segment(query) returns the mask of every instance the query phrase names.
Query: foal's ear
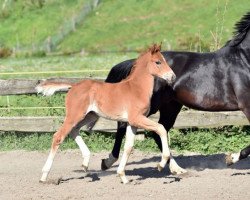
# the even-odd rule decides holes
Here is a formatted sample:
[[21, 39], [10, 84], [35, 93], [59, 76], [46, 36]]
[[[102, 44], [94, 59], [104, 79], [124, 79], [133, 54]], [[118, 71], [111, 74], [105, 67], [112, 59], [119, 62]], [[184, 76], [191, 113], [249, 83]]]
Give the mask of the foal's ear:
[[160, 45], [154, 44], [149, 48], [149, 52], [150, 50], [151, 54], [154, 54], [161, 51], [161, 43]]

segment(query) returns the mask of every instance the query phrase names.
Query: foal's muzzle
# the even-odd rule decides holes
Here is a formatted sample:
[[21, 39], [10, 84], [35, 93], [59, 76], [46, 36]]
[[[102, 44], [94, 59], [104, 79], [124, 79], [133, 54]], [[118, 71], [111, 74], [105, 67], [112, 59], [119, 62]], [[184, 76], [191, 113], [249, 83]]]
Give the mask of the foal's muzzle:
[[176, 79], [176, 75], [172, 72], [171, 72], [164, 74], [162, 78], [165, 79], [168, 84], [172, 84], [175, 80]]

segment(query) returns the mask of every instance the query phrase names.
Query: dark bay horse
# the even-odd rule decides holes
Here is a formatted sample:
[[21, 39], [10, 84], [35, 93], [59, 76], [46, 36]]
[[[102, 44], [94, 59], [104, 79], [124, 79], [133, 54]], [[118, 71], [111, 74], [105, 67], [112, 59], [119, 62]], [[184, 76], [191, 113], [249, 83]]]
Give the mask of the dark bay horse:
[[118, 83], [114, 84], [91, 80], [85, 80], [75, 84], [45, 81], [36, 87], [37, 91], [46, 95], [51, 95], [57, 91], [70, 89], [65, 100], [66, 114], [64, 122], [58, 131], [54, 134], [50, 153], [46, 162], [43, 168], [43, 173], [40, 181], [45, 182], [49, 173], [57, 150], [67, 135], [69, 134], [74, 138], [82, 153], [83, 159], [83, 169], [86, 171], [88, 167], [90, 156], [90, 151], [79, 134], [80, 128], [84, 125], [88, 126], [96, 122], [99, 117], [103, 117], [109, 119], [128, 123], [126, 134], [126, 139], [124, 147], [124, 152], [119, 166], [117, 172], [123, 183], [128, 183], [125, 173], [125, 167], [134, 143], [134, 138], [137, 128], [141, 128], [156, 132], [159, 136], [161, 140], [162, 150], [162, 155], [161, 160], [157, 167], [159, 171], [163, 169], [167, 162], [169, 162], [171, 173], [183, 173], [186, 171], [178, 166], [172, 156], [168, 145], [167, 132], [164, 126], [151, 120], [146, 117], [150, 109], [150, 100], [153, 92], [154, 82], [154, 77], [159, 77], [166, 83], [170, 84], [175, 80], [175, 75], [160, 52], [160, 46], [154, 44], [134, 62], [132, 71], [126, 79]]
[[[231, 111], [242, 110], [250, 122], [250, 11], [235, 25], [235, 31], [233, 39], [227, 42], [224, 47], [214, 52], [208, 53], [180, 52], [168, 51], [162, 52], [165, 58], [177, 77], [172, 87], [167, 86], [162, 90], [155, 92], [151, 100], [151, 109], [149, 115], [154, 113], [159, 110], [160, 114], [159, 123], [163, 124], [167, 131], [172, 127], [175, 122], [176, 118], [182, 107], [184, 105], [194, 109], [208, 111]], [[104, 170], [110, 167], [118, 159], [121, 144], [126, 128], [123, 123], [118, 123], [118, 128], [116, 136], [116, 140], [112, 152], [108, 158], [102, 161], [102, 169]], [[108, 76], [105, 82], [118, 82], [127, 77], [132, 67], [133, 59], [123, 62], [113, 67]], [[227, 164], [232, 164], [247, 157], [250, 153], [250, 145], [238, 153], [228, 155], [226, 160]], [[160, 149], [162, 148], [159, 137], [155, 135], [154, 139]]]

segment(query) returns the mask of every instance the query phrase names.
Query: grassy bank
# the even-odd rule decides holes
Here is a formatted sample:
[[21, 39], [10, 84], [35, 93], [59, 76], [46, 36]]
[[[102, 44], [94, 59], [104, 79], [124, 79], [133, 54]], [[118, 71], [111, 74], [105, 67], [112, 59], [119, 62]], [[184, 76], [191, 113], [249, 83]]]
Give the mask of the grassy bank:
[[0, 11], [0, 42], [1, 46], [9, 47], [10, 48], [15, 47], [20, 48], [26, 46], [30, 46], [30, 47], [34, 44], [41, 43], [47, 39], [48, 37], [58, 33], [62, 27], [66, 20], [68, 20], [74, 17], [74, 15], [78, 14], [87, 0], [59, 0], [61, 1], [53, 0], [46, 0], [40, 7], [37, 2], [39, 1], [19, 0], [15, 1], [9, 0], [3, 9], [2, 7], [5, 0], [0, 0], [0, 4], [2, 9]]
[[[234, 24], [239, 20], [242, 15], [248, 11], [249, 1], [243, 0], [241, 2], [224, 0], [220, 1], [214, 0], [209, 1], [203, 0], [192, 1], [188, 0], [174, 1], [169, 0], [165, 1], [160, 0], [150, 1], [138, 1], [130, 0], [126, 1], [120, 0], [116, 1], [110, 0], [108, 1], [102, 1], [100, 5], [86, 20], [77, 31], [68, 36], [57, 48], [61, 51], [65, 50], [69, 51], [78, 50], [82, 48], [96, 51], [101, 50], [121, 50], [140, 49], [153, 42], [158, 42], [162, 41], [164, 48], [192, 50], [198, 50], [207, 51], [216, 48], [221, 45], [231, 37]], [[214, 37], [218, 37], [219, 41], [216, 42]]]
[[[128, 59], [137, 57], [139, 53], [126, 53], [122, 54], [116, 53], [110, 53], [108, 54], [93, 54], [81, 56], [82, 55], [68, 56], [57, 56], [37, 57], [33, 57], [27, 58], [23, 57], [14, 59], [10, 58], [0, 59], [0, 79], [21, 78], [28, 78], [32, 79], [37, 78], [60, 77], [101, 77], [105, 78], [112, 67], [116, 64]], [[75, 71], [79, 70], [82, 72], [63, 72], [66, 71]], [[25, 74], [25, 72], [30, 72], [34, 74]], [[106, 70], [99, 72], [94, 70]], [[43, 74], [36, 72], [47, 72]]]
[[[183, 131], [175, 130], [170, 131], [170, 138], [171, 148], [179, 153], [190, 152], [197, 152], [205, 154], [211, 154], [223, 152], [236, 152], [250, 144], [250, 129], [245, 128], [233, 127], [229, 128], [219, 129], [211, 129], [189, 130], [187, 134], [183, 133]], [[0, 151], [16, 150], [20, 149], [31, 150], [47, 150], [50, 148], [52, 135], [51, 133], [35, 133], [33, 134], [8, 132], [10, 133], [0, 133]], [[81, 132], [82, 137], [92, 152], [97, 152], [105, 150], [109, 151], [112, 149], [114, 141], [114, 134], [92, 133], [93, 134]], [[143, 141], [135, 141], [135, 148], [147, 152], [157, 152], [159, 151], [155, 143], [150, 134], [146, 134], [147, 138]], [[78, 148], [74, 141], [68, 136], [61, 146], [61, 149], [74, 149]]]
[[5, 0], [0, 0], [0, 5], [2, 8], [0, 11], [0, 47], [21, 49], [26, 46], [30, 50], [39, 49], [38, 45], [43, 46], [49, 39], [56, 40], [60, 38], [59, 42], [53, 41], [53, 51], [68, 52], [72, 52], [79, 51], [83, 49], [87, 51], [119, 51], [144, 48], [145, 46], [154, 42], [162, 41], [165, 49], [170, 49], [200, 50], [205, 51], [216, 48], [221, 45], [232, 36], [233, 26], [249, 9], [249, 0], [236, 1], [230, 0], [179, 0], [175, 1], [169, 0], [155, 0], [141, 1], [129, 0], [125, 1], [121, 0], [110, 0], [100, 1], [100, 4], [85, 17], [83, 21], [78, 24], [74, 30], [68, 34], [64, 33], [72, 24], [72, 20], [81, 13], [84, 6], [93, 1], [87, 0], [75, 0], [67, 1], [45, 0], [41, 6], [34, 1], [27, 0], [17, 1], [7, 0], [8, 4], [4, 7]]

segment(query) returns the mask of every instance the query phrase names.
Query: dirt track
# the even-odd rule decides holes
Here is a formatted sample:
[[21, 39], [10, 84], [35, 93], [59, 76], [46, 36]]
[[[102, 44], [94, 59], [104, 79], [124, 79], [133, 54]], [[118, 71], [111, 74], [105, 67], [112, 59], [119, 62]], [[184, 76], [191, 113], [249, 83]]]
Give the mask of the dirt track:
[[159, 154], [147, 154], [136, 151], [131, 156], [127, 168], [127, 176], [132, 182], [127, 185], [121, 184], [119, 179], [116, 175], [117, 164], [109, 170], [104, 172], [100, 170], [100, 166], [101, 158], [108, 156], [107, 152], [92, 155], [88, 173], [84, 173], [81, 169], [81, 156], [79, 151], [75, 150], [71, 151], [64, 151], [57, 154], [52, 170], [49, 176], [49, 180], [55, 180], [62, 176], [62, 180], [59, 185], [51, 183], [49, 184], [42, 184], [38, 182], [41, 175], [41, 169], [47, 157], [47, 153], [18, 151], [8, 152], [0, 152], [0, 200], [13, 199], [94, 199], [172, 199], [176, 200], [199, 199], [250, 199], [250, 158], [242, 161], [228, 169], [224, 163], [224, 155], [222, 154], [207, 156], [198, 155], [186, 156], [180, 156], [176, 158], [178, 163], [189, 171], [185, 176], [176, 176], [170, 175], [166, 167], [163, 172], [158, 172], [155, 167], [160, 158]]

